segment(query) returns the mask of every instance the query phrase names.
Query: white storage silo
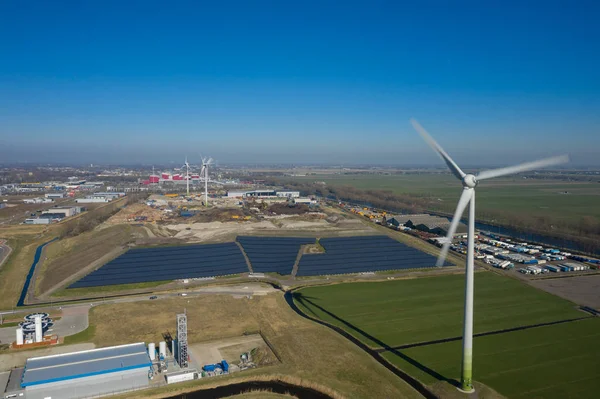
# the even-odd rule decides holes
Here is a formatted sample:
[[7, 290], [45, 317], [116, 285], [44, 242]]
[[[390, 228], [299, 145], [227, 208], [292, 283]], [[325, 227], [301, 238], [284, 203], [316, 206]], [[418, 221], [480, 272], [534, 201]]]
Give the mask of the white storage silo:
[[149, 343], [148, 346], [148, 351], [150, 359], [150, 360], [154, 361], [156, 357], [156, 352], [155, 343]]
[[159, 356], [161, 356], [164, 358], [166, 358], [167, 355], [166, 350], [166, 343], [165, 341], [161, 341], [159, 344]]
[[16, 344], [19, 345], [23, 345], [23, 332], [22, 328], [17, 328], [16, 331]]
[[36, 316], [35, 319], [35, 342], [42, 342], [43, 340], [43, 335], [41, 318], [40, 316]]

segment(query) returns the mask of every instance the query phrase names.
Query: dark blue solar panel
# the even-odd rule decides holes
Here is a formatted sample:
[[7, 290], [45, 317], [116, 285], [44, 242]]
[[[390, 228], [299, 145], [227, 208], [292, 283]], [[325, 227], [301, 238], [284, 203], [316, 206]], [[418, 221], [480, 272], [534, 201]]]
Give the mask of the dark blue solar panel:
[[319, 242], [327, 252], [320, 254], [305, 254], [301, 257], [298, 268], [297, 275], [302, 276], [338, 274], [419, 268], [435, 266], [436, 258], [417, 249], [405, 245], [387, 236], [357, 236], [353, 237], [323, 238]]
[[245, 236], [240, 236], [236, 239], [242, 246], [252, 266], [253, 271], [262, 273], [273, 272], [285, 275], [291, 273], [301, 245], [314, 244], [317, 240], [314, 238], [290, 237], [267, 237]]
[[248, 267], [240, 249], [235, 243], [226, 243], [222, 244], [215, 244], [163, 247], [132, 249], [76, 282], [68, 288], [77, 288], [121, 284], [193, 278], [210, 277], [249, 272]]

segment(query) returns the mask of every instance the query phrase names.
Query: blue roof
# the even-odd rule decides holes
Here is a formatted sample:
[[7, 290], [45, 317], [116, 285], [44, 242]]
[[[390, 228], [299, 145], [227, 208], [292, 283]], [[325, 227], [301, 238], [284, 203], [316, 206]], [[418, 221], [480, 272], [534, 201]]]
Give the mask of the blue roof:
[[134, 369], [150, 367], [152, 365], [144, 342], [105, 348], [27, 359], [21, 385], [23, 387], [73, 379]]

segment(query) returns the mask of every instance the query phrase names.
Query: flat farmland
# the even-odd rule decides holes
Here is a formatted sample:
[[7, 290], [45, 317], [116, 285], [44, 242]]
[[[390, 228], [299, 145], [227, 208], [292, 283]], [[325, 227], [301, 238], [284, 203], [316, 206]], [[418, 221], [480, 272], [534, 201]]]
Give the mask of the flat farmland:
[[[590, 398], [600, 387], [600, 319], [591, 317], [576, 309], [574, 304], [514, 280], [488, 272], [480, 272], [475, 274], [475, 334], [482, 334], [474, 338], [474, 379], [511, 398]], [[430, 387], [447, 381], [454, 385], [459, 380], [461, 362], [464, 276], [453, 275], [371, 283], [350, 283], [300, 289], [294, 297], [295, 302], [306, 315], [318, 318], [340, 327], [378, 351], [385, 359]]]
[[[580, 321], [474, 338], [474, 379], [492, 387], [505, 396], [512, 399], [549, 398], [553, 399], [576, 398], [595, 398], [600, 390], [600, 318], [589, 318]], [[384, 358], [428, 385], [434, 383], [440, 378], [458, 381], [460, 377], [461, 341], [450, 342], [400, 350], [396, 353], [388, 352], [383, 353]]]
[[[306, 314], [318, 317], [341, 327], [372, 347], [379, 348], [386, 345], [391, 347], [461, 336], [463, 315], [464, 275], [453, 275], [369, 283], [350, 283], [300, 289], [295, 296], [296, 303]], [[540, 290], [534, 289], [519, 281], [503, 277], [487, 272], [475, 273], [475, 318], [474, 333], [481, 333], [581, 317], [586, 315], [577, 310], [573, 304]]]
[[[488, 213], [494, 217], [504, 212], [518, 213], [558, 220], [578, 220], [585, 215], [600, 218], [600, 207], [595, 206], [600, 199], [600, 184], [580, 182], [575, 183], [552, 180], [523, 179], [518, 178], [498, 179], [482, 182], [477, 189], [477, 211], [480, 218]], [[331, 175], [303, 177], [295, 177], [294, 180], [308, 182], [323, 181], [332, 186], [348, 186], [368, 190], [390, 190], [397, 194], [411, 194], [434, 199], [432, 210], [453, 213], [462, 187], [451, 174], [410, 174], [408, 175], [351, 175], [335, 176]]]

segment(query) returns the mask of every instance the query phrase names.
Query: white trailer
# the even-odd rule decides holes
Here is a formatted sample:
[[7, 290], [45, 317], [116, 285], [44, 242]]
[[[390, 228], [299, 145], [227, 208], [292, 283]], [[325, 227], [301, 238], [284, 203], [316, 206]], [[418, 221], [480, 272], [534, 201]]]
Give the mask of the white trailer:
[[167, 384], [178, 383], [186, 381], [190, 381], [196, 379], [201, 378], [201, 374], [197, 372], [194, 368], [193, 370], [189, 370], [168, 374], [165, 376]]

